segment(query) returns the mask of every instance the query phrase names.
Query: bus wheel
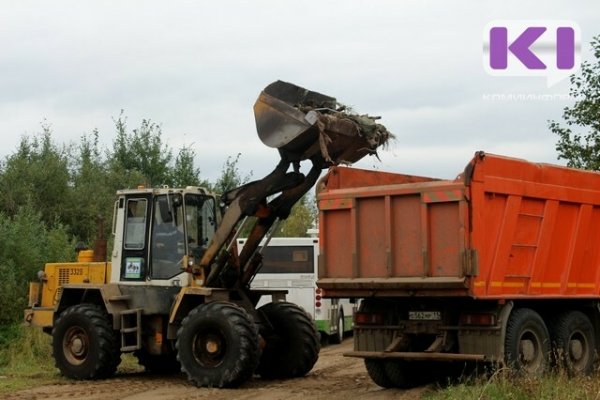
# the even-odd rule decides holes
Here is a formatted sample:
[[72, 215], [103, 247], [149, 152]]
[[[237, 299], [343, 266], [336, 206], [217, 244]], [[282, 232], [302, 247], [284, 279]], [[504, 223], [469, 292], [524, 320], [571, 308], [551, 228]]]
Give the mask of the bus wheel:
[[120, 351], [116, 334], [113, 330], [111, 320], [106, 312], [97, 305], [89, 304], [81, 304], [69, 307], [58, 317], [52, 332], [52, 340], [53, 354], [57, 367], [64, 376], [74, 379], [95, 379], [109, 377], [113, 375], [120, 361]]
[[329, 340], [331, 344], [339, 344], [343, 341], [344, 329], [344, 317], [343, 312], [340, 308], [338, 312], [337, 325], [337, 332], [329, 336]]
[[590, 374], [593, 368], [595, 349], [596, 347], [594, 329], [592, 324], [588, 317], [583, 313], [579, 311], [571, 311], [559, 315], [552, 326], [553, 343], [559, 367], [564, 367], [570, 375], [581, 374]]
[[240, 307], [232, 303], [224, 302], [210, 302], [194, 308], [183, 320], [177, 335], [177, 358], [181, 365], [181, 369], [196, 386], [213, 387], [236, 387], [250, 379], [258, 363], [260, 350], [257, 329], [248, 313]]
[[505, 342], [505, 360], [509, 366], [519, 371], [529, 375], [538, 376], [544, 373], [548, 369], [550, 361], [550, 347], [548, 331], [544, 322], [538, 313], [531, 309], [524, 308], [514, 310], [511, 314], [507, 323]]
[[269, 379], [285, 379], [303, 376], [309, 372], [317, 361], [320, 348], [319, 336], [311, 317], [300, 306], [287, 302], [277, 302], [264, 305], [258, 309], [272, 329], [267, 328], [263, 334], [266, 344], [261, 357], [257, 372], [261, 377]]

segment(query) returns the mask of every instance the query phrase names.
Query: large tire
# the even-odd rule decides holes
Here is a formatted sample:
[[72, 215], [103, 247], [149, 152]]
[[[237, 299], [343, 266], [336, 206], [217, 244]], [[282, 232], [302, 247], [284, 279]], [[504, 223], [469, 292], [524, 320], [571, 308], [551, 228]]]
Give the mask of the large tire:
[[181, 365], [181, 369], [196, 386], [211, 387], [237, 387], [252, 377], [253, 372], [257, 368], [260, 353], [258, 335], [258, 331], [249, 314], [242, 308], [232, 303], [224, 302], [211, 302], [199, 306], [192, 310], [184, 319], [178, 332], [176, 345], [177, 351], [177, 358]]
[[384, 388], [399, 388], [406, 389], [415, 387], [425, 383], [425, 377], [431, 376], [431, 371], [426, 371], [421, 367], [425, 364], [414, 362], [410, 363], [404, 360], [365, 359], [365, 365], [368, 373], [372, 380], [378, 385]]
[[589, 374], [592, 372], [595, 359], [595, 348], [596, 348], [594, 328], [589, 318], [583, 313], [579, 311], [572, 311], [561, 314], [557, 317], [554, 322], [551, 330], [556, 358], [557, 363], [560, 368], [565, 368], [570, 375], [583, 374]]
[[550, 363], [550, 340], [548, 330], [543, 320], [538, 313], [531, 309], [525, 308], [521, 308], [513, 311], [510, 316], [507, 324], [505, 340], [505, 360], [508, 366], [522, 373], [533, 376], [540, 376], [548, 370]]
[[384, 388], [395, 388], [395, 383], [391, 381], [386, 372], [386, 360], [378, 359], [364, 359], [366, 369], [370, 377], [375, 384]]
[[99, 306], [91, 304], [83, 304], [68, 307], [57, 319], [52, 332], [52, 338], [53, 356], [57, 367], [64, 376], [74, 379], [100, 379], [112, 376], [120, 362], [120, 345], [117, 332], [112, 329], [112, 322], [108, 314]]
[[161, 374], [173, 374], [181, 372], [181, 367], [177, 359], [177, 356], [175, 352], [166, 354], [157, 354], [159, 355], [149, 354], [145, 349], [141, 349], [134, 352], [134, 354], [138, 359], [138, 363], [145, 368], [146, 371], [150, 373]]
[[329, 336], [329, 340], [331, 344], [339, 344], [343, 341], [344, 329], [344, 316], [341, 307], [338, 311], [337, 326], [337, 332]]
[[424, 383], [433, 376], [432, 371], [425, 371], [423, 367], [425, 364], [418, 362], [408, 362], [404, 360], [388, 360], [385, 365], [385, 371], [388, 378], [397, 388], [408, 389], [418, 386]]
[[267, 379], [287, 379], [306, 375], [316, 363], [320, 349], [319, 335], [311, 318], [300, 306], [287, 302], [267, 303], [258, 310], [266, 319], [273, 329], [262, 333], [266, 343], [257, 371], [260, 376]]

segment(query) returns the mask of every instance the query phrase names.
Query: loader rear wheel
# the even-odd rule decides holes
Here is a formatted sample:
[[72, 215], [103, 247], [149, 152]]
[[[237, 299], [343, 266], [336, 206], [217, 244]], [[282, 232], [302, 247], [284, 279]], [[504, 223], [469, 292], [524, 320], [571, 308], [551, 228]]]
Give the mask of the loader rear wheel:
[[552, 327], [552, 333], [558, 365], [565, 368], [569, 374], [573, 375], [578, 374], [590, 374], [593, 369], [595, 350], [596, 346], [594, 328], [589, 318], [583, 313], [579, 311], [573, 311], [564, 313], [558, 316]]
[[543, 320], [539, 314], [532, 309], [524, 308], [513, 310], [507, 323], [505, 342], [505, 359], [508, 365], [518, 371], [529, 375], [536, 376], [542, 375], [548, 369], [550, 362], [550, 342], [548, 330]]
[[196, 307], [183, 319], [176, 342], [177, 358], [181, 365], [181, 370], [187, 374], [189, 380], [197, 386], [212, 387], [237, 387], [252, 377], [258, 363], [260, 351], [257, 328], [249, 314], [242, 308], [232, 303], [224, 302], [211, 302]]
[[145, 370], [151, 373], [162, 374], [173, 374], [181, 371], [181, 367], [177, 359], [176, 353], [162, 354], [155, 355], [153, 354], [149, 354], [146, 350], [142, 349], [141, 350], [135, 351], [134, 354], [138, 359], [138, 363], [145, 368]]
[[289, 302], [267, 303], [257, 310], [263, 314], [273, 329], [262, 333], [266, 343], [257, 371], [260, 376], [267, 379], [287, 379], [306, 375], [316, 363], [320, 349], [319, 335], [311, 318], [301, 307]]
[[57, 367], [64, 376], [74, 379], [100, 379], [112, 376], [120, 362], [120, 352], [117, 332], [113, 330], [110, 317], [101, 307], [91, 304], [82, 304], [69, 307], [60, 314], [53, 328], [52, 335], [53, 356]]

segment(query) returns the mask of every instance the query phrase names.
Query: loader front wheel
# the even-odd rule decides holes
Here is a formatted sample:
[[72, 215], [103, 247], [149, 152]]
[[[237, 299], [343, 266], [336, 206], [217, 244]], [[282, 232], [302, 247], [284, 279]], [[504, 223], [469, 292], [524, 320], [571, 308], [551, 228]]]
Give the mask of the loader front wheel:
[[120, 361], [120, 353], [118, 341], [118, 337], [113, 329], [109, 315], [99, 306], [91, 304], [81, 304], [67, 308], [57, 319], [52, 332], [52, 339], [53, 355], [57, 367], [65, 377], [76, 379], [99, 379], [109, 377], [113, 375]]
[[309, 372], [317, 361], [320, 348], [319, 335], [311, 318], [301, 307], [289, 302], [267, 303], [258, 310], [268, 322], [271, 328], [261, 333], [266, 342], [257, 372], [261, 377], [269, 379], [285, 379], [303, 376]]
[[253, 373], [257, 366], [260, 352], [257, 328], [249, 314], [242, 308], [232, 303], [224, 302], [210, 302], [194, 308], [183, 320], [177, 336], [177, 358], [181, 365], [182, 371], [186, 373], [189, 380], [197, 386], [208, 387], [237, 387], [252, 377]]

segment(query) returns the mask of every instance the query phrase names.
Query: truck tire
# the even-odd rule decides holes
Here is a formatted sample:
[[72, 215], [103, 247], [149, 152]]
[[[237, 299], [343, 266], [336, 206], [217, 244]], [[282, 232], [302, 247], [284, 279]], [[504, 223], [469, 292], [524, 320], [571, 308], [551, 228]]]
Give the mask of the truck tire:
[[365, 359], [365, 365], [368, 373], [372, 380], [378, 385], [385, 388], [396, 388], [407, 389], [415, 387], [425, 383], [423, 377], [427, 377], [429, 372], [422, 368], [420, 363], [409, 363], [403, 360]]
[[539, 376], [547, 371], [550, 363], [550, 340], [548, 330], [543, 320], [538, 313], [531, 309], [527, 308], [520, 308], [513, 311], [508, 319], [505, 340], [505, 360], [508, 366], [528, 375]]
[[409, 389], [420, 385], [426, 382], [425, 378], [431, 377], [431, 372], [426, 371], [423, 367], [423, 363], [418, 363], [414, 362], [412, 363], [402, 360], [388, 360], [385, 365], [385, 371], [388, 378], [394, 385], [395, 388]]
[[596, 348], [594, 328], [589, 318], [583, 313], [579, 311], [570, 311], [559, 315], [555, 320], [551, 329], [554, 348], [559, 368], [565, 368], [570, 375], [583, 374], [589, 375], [592, 372], [595, 359], [595, 348]]
[[194, 308], [183, 320], [177, 335], [176, 347], [177, 351], [177, 359], [181, 365], [181, 370], [187, 374], [189, 380], [197, 386], [210, 387], [237, 387], [252, 377], [253, 373], [257, 366], [260, 352], [257, 328], [249, 314], [242, 308], [232, 303], [226, 302], [210, 302]]
[[120, 362], [119, 338], [117, 332], [112, 329], [112, 323], [108, 314], [99, 306], [92, 304], [82, 304], [69, 307], [59, 315], [52, 331], [52, 340], [53, 356], [57, 367], [64, 376], [74, 379], [100, 379], [112, 376]]
[[337, 330], [335, 334], [330, 335], [329, 340], [331, 344], [339, 344], [343, 341], [344, 329], [344, 319], [343, 312], [340, 308], [338, 312], [337, 325]]
[[366, 369], [370, 377], [375, 384], [384, 388], [394, 388], [395, 385], [388, 376], [386, 370], [386, 360], [376, 359], [364, 359]]
[[278, 302], [267, 304], [258, 309], [272, 326], [272, 331], [262, 332], [266, 343], [257, 371], [260, 376], [267, 379], [287, 379], [306, 375], [316, 363], [320, 349], [319, 335], [311, 318], [300, 306], [287, 302]]
[[181, 367], [177, 359], [177, 356], [175, 352], [167, 354], [157, 354], [159, 355], [149, 354], [145, 349], [141, 349], [134, 352], [134, 355], [138, 360], [139, 365], [143, 366], [147, 372], [159, 374], [173, 374], [181, 372]]

